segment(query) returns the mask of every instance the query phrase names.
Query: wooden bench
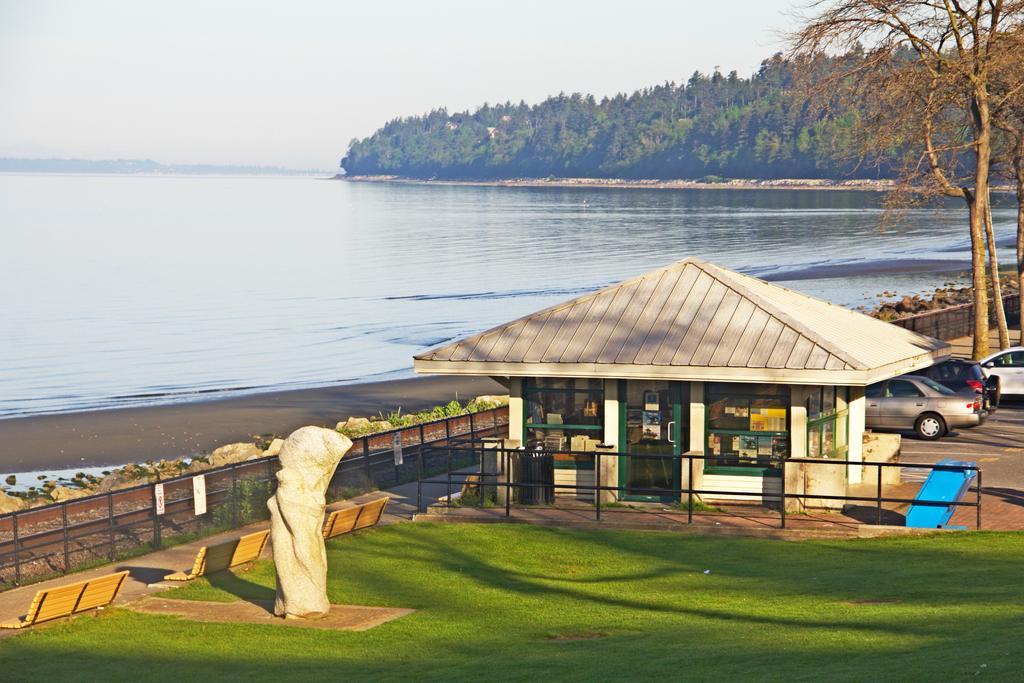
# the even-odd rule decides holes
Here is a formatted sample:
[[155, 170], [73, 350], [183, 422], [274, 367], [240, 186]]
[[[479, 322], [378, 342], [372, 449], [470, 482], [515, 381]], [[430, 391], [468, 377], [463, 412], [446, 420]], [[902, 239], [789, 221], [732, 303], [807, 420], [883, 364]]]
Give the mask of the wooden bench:
[[473, 494], [479, 494], [481, 477], [478, 473], [468, 474], [464, 481], [461, 489], [460, 496], [463, 497]]
[[89, 580], [44, 590], [37, 592], [25, 616], [17, 621], [0, 623], [0, 629], [20, 629], [34, 624], [83, 612], [88, 610], [100, 608], [109, 604], [115, 599], [129, 572], [123, 571]]
[[347, 533], [376, 525], [379, 521], [389, 498], [384, 497], [379, 499], [360, 505], [331, 512], [325, 521], [323, 532], [324, 538], [329, 539]]
[[203, 546], [198, 552], [192, 568], [190, 572], [176, 572], [165, 576], [163, 580], [178, 581], [187, 581], [203, 575], [225, 570], [229, 568], [257, 560], [265, 548], [270, 533], [269, 529], [243, 536], [239, 538], [212, 546]]

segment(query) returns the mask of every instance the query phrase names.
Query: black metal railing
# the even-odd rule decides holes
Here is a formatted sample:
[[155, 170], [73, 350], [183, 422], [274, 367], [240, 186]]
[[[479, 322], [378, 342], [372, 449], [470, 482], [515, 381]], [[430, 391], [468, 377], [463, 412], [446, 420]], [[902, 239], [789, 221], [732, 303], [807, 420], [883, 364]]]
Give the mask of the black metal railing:
[[[234, 528], [268, 517], [265, 500], [273, 493], [279, 461], [276, 455], [98, 494], [0, 515], [0, 589], [136, 555], [152, 549]], [[363, 491], [409, 483], [459, 463], [436, 457], [438, 445], [464, 446], [485, 437], [504, 434], [508, 423], [507, 406], [353, 438], [353, 447], [339, 465], [328, 488], [328, 500], [341, 499]], [[207, 513], [194, 515], [193, 477], [204, 475]], [[164, 513], [158, 514], [156, 483], [163, 485]]]
[[[973, 465], [957, 465], [955, 469], [975, 472], [974, 499], [955, 502], [884, 495], [882, 472], [887, 468], [934, 470], [950, 469], [940, 465], [798, 458], [771, 458], [771, 466], [780, 472], [777, 477], [765, 477], [779, 482], [778, 491], [692, 487], [697, 466], [718, 457], [695, 453], [669, 455], [622, 453], [610, 451], [557, 451], [561, 454], [594, 459], [594, 483], [514, 481], [509, 475], [516, 469], [516, 460], [555, 455], [550, 451], [501, 448], [494, 443], [475, 442], [445, 447], [445, 461], [450, 463], [442, 478], [421, 477], [418, 483], [418, 510], [423, 513], [423, 485], [447, 485], [447, 495], [440, 498], [438, 505], [451, 508], [458, 498], [454, 485], [479, 487], [478, 505], [486, 505], [485, 490], [504, 490], [503, 500], [493, 502], [504, 507], [506, 516], [510, 516], [517, 491], [552, 490], [552, 496], [531, 496], [531, 500], [553, 498], [553, 488], [576, 494], [584, 493], [593, 498], [595, 519], [600, 520], [602, 513], [601, 491], [617, 495], [664, 497], [685, 503], [688, 524], [692, 522], [697, 496], [749, 497], [778, 505], [780, 528], [786, 528], [787, 516], [785, 500], [797, 500], [802, 502], [827, 500], [848, 503], [873, 503], [876, 513], [876, 523], [882, 525], [883, 503], [946, 507], [953, 505], [975, 509], [975, 529], [982, 527], [982, 469]], [[875, 467], [875, 495], [828, 494], [824, 493], [787, 491], [787, 470], [799, 465], [815, 468], [828, 467]], [[602, 461], [607, 458], [627, 459], [664, 459], [678, 474], [679, 486], [651, 488], [628, 486], [602, 481]], [[488, 469], [487, 461], [489, 453], [495, 467]], [[458, 506], [466, 506], [465, 501], [459, 500]], [[687, 475], [683, 486], [682, 472]]]

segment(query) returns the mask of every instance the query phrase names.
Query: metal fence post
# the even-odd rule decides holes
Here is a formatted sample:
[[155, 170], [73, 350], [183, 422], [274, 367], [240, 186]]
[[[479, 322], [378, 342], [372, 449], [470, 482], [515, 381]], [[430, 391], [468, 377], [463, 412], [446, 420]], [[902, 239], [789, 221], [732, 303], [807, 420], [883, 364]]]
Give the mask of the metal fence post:
[[67, 574], [69, 570], [69, 547], [68, 526], [67, 503], [65, 500], [62, 505], [62, 516], [63, 538], [63, 570], [64, 574]]
[[365, 474], [368, 485], [373, 483], [371, 466], [370, 462], [369, 441], [368, 436], [363, 436], [363, 451]]
[[112, 493], [108, 493], [108, 531], [110, 548], [109, 549], [110, 562], [114, 562], [116, 558], [116, 553], [114, 535], [114, 518], [113, 495]]
[[480, 474], [478, 478], [478, 504], [481, 509], [484, 507], [485, 485], [484, 487], [484, 475], [486, 471], [485, 466], [485, 451], [483, 443], [479, 444], [479, 470]]
[[880, 463], [876, 468], [876, 477], [877, 481], [876, 486], [876, 501], [877, 517], [876, 521], [877, 525], [882, 525], [882, 469]]
[[687, 518], [687, 523], [692, 525], [694, 503], [693, 498], [693, 456], [688, 456], [688, 482], [687, 487], [688, 491]]
[[447, 446], [447, 490], [446, 507], [451, 507], [452, 485], [452, 451], [450, 441]]
[[[151, 487], [151, 502], [153, 513], [154, 521], [153, 542], [154, 548], [159, 549], [162, 545], [160, 522], [160, 516], [157, 509], [156, 492], [155, 485]], [[156, 482], [160, 483], [159, 475]]]
[[982, 491], [982, 471], [979, 467], [977, 471], [976, 506], [976, 530], [980, 530], [982, 522], [981, 519]]
[[15, 585], [20, 585], [21, 577], [20, 551], [19, 542], [18, 515], [16, 511], [12, 517], [13, 540], [15, 560]]
[[[394, 485], [398, 486], [400, 482], [400, 466], [395, 461], [394, 466]], [[400, 430], [398, 433], [399, 445], [400, 448], [404, 448], [404, 430]], [[404, 451], [403, 453], [403, 460], [404, 458]], [[394, 440], [391, 441], [394, 443]]]
[[421, 423], [419, 426], [419, 442], [418, 455], [420, 462], [420, 476], [422, 476], [424, 470], [423, 465], [424, 452], [425, 444], [425, 434], [424, 425]]
[[601, 451], [595, 451], [595, 480], [596, 486], [594, 491], [596, 512], [596, 520], [600, 522], [601, 516], [601, 509], [600, 505], [601, 501]]
[[506, 491], [505, 510], [505, 516], [510, 518], [510, 513], [512, 493], [511, 483], [510, 460], [510, 455], [507, 449], [502, 449], [504, 459], [503, 464], [504, 482]]
[[781, 461], [781, 484], [780, 505], [781, 513], [780, 520], [782, 529], [786, 529], [786, 459], [783, 457]]
[[239, 507], [237, 483], [237, 464], [232, 464], [231, 469], [231, 494], [232, 516], [232, 524], [234, 528], [238, 528], [240, 525], [239, 514]]

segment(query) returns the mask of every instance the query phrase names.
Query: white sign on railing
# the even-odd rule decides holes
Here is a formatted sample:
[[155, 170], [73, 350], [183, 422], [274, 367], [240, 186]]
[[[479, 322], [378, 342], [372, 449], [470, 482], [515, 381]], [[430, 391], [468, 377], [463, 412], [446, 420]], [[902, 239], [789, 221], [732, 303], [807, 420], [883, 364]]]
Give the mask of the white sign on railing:
[[193, 486], [194, 512], [196, 516], [205, 514], [207, 510], [205, 479], [205, 475], [196, 475], [192, 480]]
[[165, 514], [165, 503], [164, 484], [160, 483], [156, 483], [154, 489], [154, 497], [155, 501], [156, 515], [161, 515]]
[[396, 431], [393, 436], [394, 464], [398, 466], [403, 464], [403, 456], [401, 431]]

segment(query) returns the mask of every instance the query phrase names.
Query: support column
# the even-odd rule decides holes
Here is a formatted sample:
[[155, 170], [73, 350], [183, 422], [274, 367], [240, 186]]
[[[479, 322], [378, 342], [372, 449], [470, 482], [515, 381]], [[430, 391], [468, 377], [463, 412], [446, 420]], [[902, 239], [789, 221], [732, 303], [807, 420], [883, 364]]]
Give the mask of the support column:
[[[704, 383], [692, 380], [689, 384], [690, 395], [689, 408], [689, 443], [685, 445], [684, 452], [700, 455], [705, 453], [706, 436], [705, 431], [705, 420], [706, 408], [704, 394]], [[703, 460], [694, 460], [692, 467], [693, 477], [692, 488], [701, 488], [703, 484], [703, 473], [705, 464]], [[688, 461], [684, 461], [682, 465], [681, 480], [683, 488], [691, 487], [689, 480], [690, 466]], [[699, 500], [700, 496], [696, 494], [695, 498]], [[682, 500], [686, 500], [685, 493]]]
[[512, 377], [510, 381], [509, 395], [510, 395], [508, 414], [509, 414], [509, 440], [516, 441], [523, 445], [524, 441], [523, 427], [524, 407], [522, 389], [523, 382], [522, 378]]
[[[852, 462], [863, 462], [863, 440], [865, 428], [865, 419], [866, 401], [864, 393], [864, 387], [849, 387], [849, 394], [850, 398], [849, 405], [848, 460]], [[862, 465], [849, 465], [847, 476], [849, 484], [857, 484], [861, 482], [862, 476]]]
[[[524, 445], [524, 405], [522, 388], [523, 384], [522, 378], [510, 377], [509, 388], [509, 401], [508, 412], [509, 418], [508, 431], [509, 437], [502, 442], [502, 446], [506, 449], [517, 449]], [[514, 454], [509, 453], [498, 458], [495, 470], [501, 472], [496, 479], [497, 486], [496, 497], [497, 504], [503, 507], [506, 503], [506, 497], [510, 490], [500, 485], [506, 483], [511, 478], [511, 472], [504, 470], [506, 463], [512, 472]]]
[[[808, 458], [807, 437], [808, 420], [807, 415], [807, 401], [810, 391], [820, 391], [819, 387], [812, 387], [797, 385], [790, 385], [790, 455], [794, 458]], [[804, 494], [806, 490], [806, 465], [794, 463], [786, 466], [786, 474], [785, 489], [788, 494]], [[787, 512], [802, 512], [805, 508], [805, 499], [786, 499]]]
[[[604, 428], [603, 443], [611, 448], [606, 450], [601, 449], [604, 453], [601, 457], [600, 480], [602, 486], [614, 486], [618, 484], [619, 474], [619, 457], [606, 453], [618, 453], [621, 436], [619, 432], [619, 379], [605, 379], [604, 384]], [[612, 491], [602, 491], [600, 499], [603, 504], [618, 501], [618, 495]]]
[[689, 428], [689, 451], [703, 453], [705, 449], [705, 417], [704, 386], [703, 382], [690, 382]]

